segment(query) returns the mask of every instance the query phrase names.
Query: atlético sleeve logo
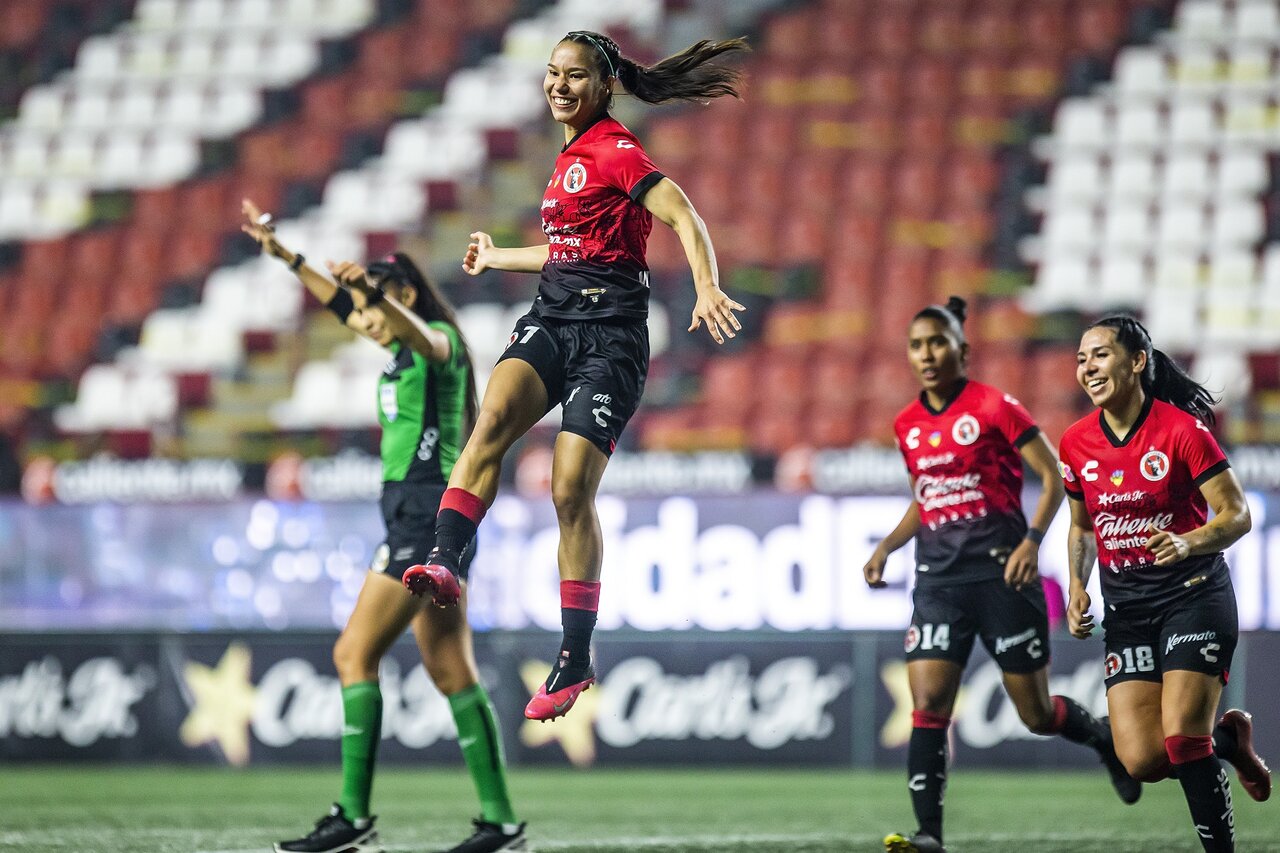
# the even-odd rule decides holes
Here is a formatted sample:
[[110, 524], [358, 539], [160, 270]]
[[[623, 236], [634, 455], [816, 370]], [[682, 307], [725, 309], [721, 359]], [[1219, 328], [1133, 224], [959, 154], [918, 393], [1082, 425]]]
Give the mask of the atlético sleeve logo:
[[584, 165], [580, 162], [576, 162], [569, 167], [564, 176], [563, 186], [567, 192], [573, 194], [578, 192], [584, 188], [587, 182], [587, 171]]
[[1143, 456], [1140, 462], [1140, 471], [1143, 477], [1154, 482], [1164, 479], [1168, 472], [1170, 464], [1167, 455], [1157, 450], [1152, 449]]
[[952, 433], [953, 441], [962, 446], [972, 445], [978, 438], [980, 433], [980, 426], [976, 418], [970, 414], [965, 414], [953, 424]]

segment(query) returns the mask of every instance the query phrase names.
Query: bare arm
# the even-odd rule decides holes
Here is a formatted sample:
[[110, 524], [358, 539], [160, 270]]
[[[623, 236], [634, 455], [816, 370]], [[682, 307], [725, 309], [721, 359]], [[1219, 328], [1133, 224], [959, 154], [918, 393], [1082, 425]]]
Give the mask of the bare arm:
[[[350, 262], [329, 262], [329, 268], [335, 278], [350, 290], [357, 309], [362, 310], [375, 304], [382, 312], [388, 327], [396, 339], [431, 362], [441, 363], [449, 359], [452, 352], [451, 340], [446, 334], [430, 326], [420, 316], [391, 296], [383, 294], [369, 279], [366, 270], [361, 265]], [[357, 331], [363, 331], [359, 326], [352, 326]]]
[[1091, 602], [1086, 588], [1097, 558], [1097, 549], [1092, 522], [1083, 501], [1073, 499], [1069, 501], [1071, 514], [1071, 526], [1068, 536], [1069, 600], [1067, 612], [1069, 629], [1074, 636], [1082, 639], [1089, 636], [1093, 629], [1093, 616], [1088, 612]]
[[733, 339], [742, 326], [733, 312], [745, 310], [744, 306], [729, 298], [719, 287], [717, 266], [714, 251], [705, 224], [681, 188], [668, 178], [664, 177], [644, 194], [642, 204], [657, 218], [675, 231], [680, 240], [693, 275], [697, 298], [689, 331], [694, 331], [704, 323], [713, 339], [722, 344], [726, 336]]
[[1152, 527], [1154, 535], [1148, 540], [1147, 547], [1156, 557], [1156, 565], [1169, 565], [1190, 557], [1217, 553], [1231, 546], [1251, 529], [1251, 516], [1243, 490], [1233, 471], [1227, 468], [1200, 485], [1200, 490], [1213, 513], [1213, 518], [1203, 526], [1179, 535]]
[[527, 247], [509, 248], [501, 248], [494, 246], [492, 237], [484, 232], [473, 232], [470, 236], [471, 241], [463, 262], [463, 270], [470, 275], [477, 275], [488, 269], [508, 271], [537, 273], [541, 271], [549, 256], [549, 245], [545, 244]]
[[[270, 224], [270, 214], [264, 214], [251, 199], [243, 199], [242, 210], [248, 221], [240, 229], [253, 238], [263, 249], [266, 254], [280, 259], [293, 269], [294, 262], [299, 258], [298, 254], [281, 244]], [[303, 261], [294, 271], [303, 284], [321, 304], [327, 305], [337, 293], [338, 286], [313, 267]]]
[[872, 588], [881, 588], [888, 586], [883, 579], [883, 571], [889, 555], [899, 549], [915, 536], [920, 526], [919, 504], [912, 499], [899, 523], [876, 547], [863, 569], [866, 581]]
[[1035, 581], [1038, 576], [1038, 561], [1039, 541], [1057, 513], [1065, 494], [1059, 471], [1056, 451], [1043, 433], [1039, 433], [1020, 448], [1021, 455], [1041, 483], [1040, 497], [1030, 522], [1028, 535], [1014, 550], [1006, 561], [1005, 570], [1005, 582], [1016, 589]]

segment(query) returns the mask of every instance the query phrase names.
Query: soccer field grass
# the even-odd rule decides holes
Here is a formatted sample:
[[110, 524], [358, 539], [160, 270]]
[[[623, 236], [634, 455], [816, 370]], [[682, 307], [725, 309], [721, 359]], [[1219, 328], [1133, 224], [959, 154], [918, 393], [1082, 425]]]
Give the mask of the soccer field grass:
[[[903, 778], [899, 772], [712, 770], [678, 769], [626, 771], [515, 770], [511, 782], [537, 851], [645, 851], [649, 853], [745, 851], [877, 851], [886, 831], [913, 828]], [[0, 785], [0, 850], [64, 853], [195, 851], [266, 851], [273, 840], [301, 834], [337, 794], [336, 768], [241, 770], [162, 768], [11, 767], [5, 768]], [[997, 853], [1033, 851], [1199, 851], [1179, 788], [1173, 781], [1146, 787], [1141, 803], [1125, 808], [1112, 794], [1101, 774], [961, 771], [954, 773], [948, 793], [948, 849]], [[459, 770], [383, 770], [375, 786], [375, 809], [387, 851], [431, 851], [452, 845], [469, 831], [468, 819], [477, 809], [466, 775]], [[1280, 812], [1275, 801], [1257, 805], [1235, 787], [1240, 851], [1280, 851]]]

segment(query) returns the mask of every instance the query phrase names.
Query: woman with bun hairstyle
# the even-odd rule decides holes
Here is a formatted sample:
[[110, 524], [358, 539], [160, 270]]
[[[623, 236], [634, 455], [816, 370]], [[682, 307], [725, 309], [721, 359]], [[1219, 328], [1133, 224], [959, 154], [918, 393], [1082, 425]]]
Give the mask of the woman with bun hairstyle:
[[1230, 783], [1222, 760], [1234, 766], [1244, 791], [1257, 802], [1268, 799], [1272, 787], [1268, 768], [1252, 748], [1252, 716], [1236, 708], [1217, 715], [1238, 638], [1236, 598], [1223, 552], [1251, 529], [1251, 515], [1242, 487], [1212, 433], [1214, 397], [1156, 347], [1146, 329], [1133, 317], [1116, 315], [1101, 319], [1083, 333], [1077, 357], [1077, 380], [1097, 410], [1070, 426], [1062, 437], [1062, 474], [1070, 504], [1068, 625], [1074, 637], [1085, 638], [1094, 630], [1087, 584], [1096, 560], [1100, 568], [1106, 651], [1104, 669], [1111, 728], [1118, 755], [1133, 776], [1149, 783], [1173, 776], [1180, 781], [1202, 848], [1217, 853], [1234, 850], [1234, 817]]
[[[527, 849], [525, 823], [518, 822], [509, 795], [501, 740], [492, 705], [478, 676], [465, 604], [443, 612], [405, 591], [401, 579], [407, 568], [423, 560], [435, 543], [433, 521], [450, 472], [477, 411], [470, 352], [460, 332], [453, 307], [407, 255], [397, 252], [363, 266], [351, 262], [329, 263], [330, 279], [279, 241], [266, 216], [250, 200], [244, 200], [245, 230], [269, 256], [280, 259], [342, 324], [389, 350], [390, 358], [380, 375], [377, 398], [351, 403], [378, 407], [384, 480], [380, 502], [387, 538], [375, 553], [354, 608], [332, 651], [342, 691], [343, 721], [341, 744], [342, 789], [339, 799], [307, 835], [275, 844], [276, 853], [377, 853], [382, 850], [370, 803], [383, 715], [378, 666], [392, 645], [411, 627], [428, 677], [448, 701], [458, 733], [458, 740], [482, 808], [471, 835], [448, 853], [489, 853]], [[469, 548], [461, 564], [462, 587], [474, 551]]]
[[650, 160], [636, 136], [608, 114], [616, 85], [649, 104], [675, 100], [702, 101], [736, 93], [738, 72], [713, 61], [721, 55], [746, 49], [743, 40], [701, 41], [647, 68], [624, 56], [615, 41], [597, 32], [572, 31], [558, 41], [549, 58], [542, 90], [552, 117], [563, 125], [565, 141], [539, 207], [547, 243], [521, 248], [498, 248], [487, 233], [474, 232], [462, 268], [471, 276], [492, 269], [540, 274], [539, 289], [531, 310], [515, 324], [507, 348], [490, 377], [474, 430], [455, 466], [436, 521], [436, 547], [424, 565], [407, 570], [404, 583], [443, 608], [458, 602], [459, 561], [496, 496], [502, 459], [507, 450], [554, 406], [563, 406], [561, 429], [555, 441], [551, 490], [559, 525], [558, 561], [563, 638], [549, 675], [525, 708], [527, 718], [546, 721], [565, 714], [595, 679], [590, 643], [598, 611], [603, 544], [594, 498], [608, 461], [644, 390], [649, 358], [647, 318], [650, 289], [645, 246], [655, 218], [676, 231], [690, 265], [696, 297], [689, 332], [705, 325], [717, 344], [737, 334], [739, 305], [721, 290], [715, 256], [707, 229], [685, 193]]
[[[884, 839], [890, 853], [935, 853], [943, 850], [942, 804], [947, 774], [947, 731], [964, 668], [977, 636], [1002, 670], [1005, 688], [1026, 727], [1039, 735], [1058, 735], [1097, 751], [1119, 796], [1126, 804], [1138, 800], [1141, 788], [1116, 758], [1108, 728], [1072, 699], [1048, 693], [1049, 631], [1046, 600], [1038, 571], [1038, 550], [1044, 534], [1063, 499], [1056, 452], [1025, 408], [1009, 394], [967, 378], [969, 349], [964, 330], [966, 301], [953, 295], [945, 306], [931, 305], [917, 312], [908, 330], [908, 359], [922, 387], [919, 397], [896, 416], [895, 433], [915, 496], [899, 524], [874, 550], [863, 571], [870, 587], [884, 587], [883, 572], [888, 556], [914, 538], [917, 559], [912, 621], [905, 638], [908, 677], [913, 703], [913, 727], [908, 749], [908, 786], [919, 829], [911, 835], [893, 833]], [[1040, 482], [1041, 493], [1029, 527], [1021, 506], [1024, 462]]]

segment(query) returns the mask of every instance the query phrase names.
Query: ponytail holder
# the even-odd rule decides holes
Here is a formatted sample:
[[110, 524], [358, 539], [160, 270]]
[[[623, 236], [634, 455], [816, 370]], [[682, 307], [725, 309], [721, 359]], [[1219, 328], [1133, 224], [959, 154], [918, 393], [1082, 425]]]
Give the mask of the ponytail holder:
[[587, 40], [596, 47], [605, 58], [611, 77], [618, 77], [613, 63], [608, 53], [602, 44], [595, 38], [584, 31], [573, 31], [568, 33], [567, 37], [579, 36]]

